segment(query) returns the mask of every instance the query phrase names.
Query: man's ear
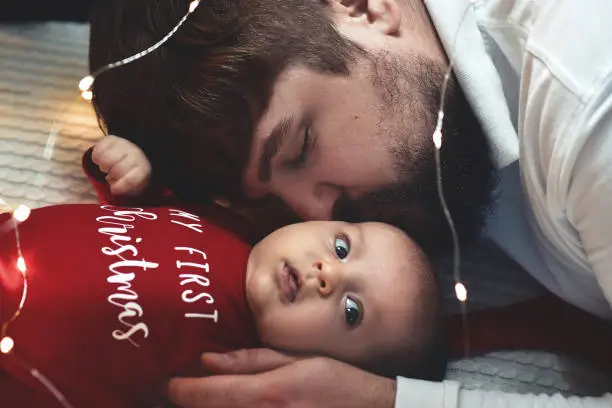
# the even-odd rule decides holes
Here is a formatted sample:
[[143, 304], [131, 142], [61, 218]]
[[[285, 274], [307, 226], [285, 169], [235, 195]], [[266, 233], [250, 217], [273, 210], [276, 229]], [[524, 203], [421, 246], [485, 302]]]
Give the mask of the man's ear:
[[373, 29], [384, 35], [397, 35], [401, 24], [402, 16], [401, 8], [397, 0], [328, 0], [329, 6], [331, 7], [335, 22], [340, 25], [347, 24], [364, 28]]

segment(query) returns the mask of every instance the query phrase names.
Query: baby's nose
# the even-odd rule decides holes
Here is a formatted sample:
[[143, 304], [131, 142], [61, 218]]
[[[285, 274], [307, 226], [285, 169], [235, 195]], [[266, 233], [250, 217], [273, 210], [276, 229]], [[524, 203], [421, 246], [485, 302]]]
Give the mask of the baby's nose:
[[317, 290], [321, 296], [327, 296], [332, 295], [333, 291], [337, 289], [338, 281], [338, 271], [334, 270], [337, 267], [328, 262], [321, 261], [317, 261], [314, 265], [317, 274], [316, 275], [318, 282]]

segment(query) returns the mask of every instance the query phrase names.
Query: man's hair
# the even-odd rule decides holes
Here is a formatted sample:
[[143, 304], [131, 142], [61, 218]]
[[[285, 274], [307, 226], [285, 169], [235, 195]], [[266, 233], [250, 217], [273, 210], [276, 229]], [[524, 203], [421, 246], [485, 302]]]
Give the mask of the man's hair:
[[[326, 11], [326, 0], [207, 0], [202, 2], [182, 27], [165, 45], [138, 61], [109, 71], [98, 77], [93, 88], [93, 103], [101, 126], [108, 132], [131, 140], [141, 147], [150, 159], [158, 178], [181, 199], [189, 201], [220, 197], [234, 200], [242, 198], [242, 173], [247, 162], [255, 126], [267, 108], [274, 83], [281, 71], [290, 64], [301, 64], [318, 72], [348, 76], [350, 63], [363, 50], [338, 33]], [[91, 22], [89, 63], [92, 70], [142, 51], [162, 38], [187, 12], [189, 0], [102, 0], [93, 13]], [[192, 183], [197, 174], [198, 186]]]

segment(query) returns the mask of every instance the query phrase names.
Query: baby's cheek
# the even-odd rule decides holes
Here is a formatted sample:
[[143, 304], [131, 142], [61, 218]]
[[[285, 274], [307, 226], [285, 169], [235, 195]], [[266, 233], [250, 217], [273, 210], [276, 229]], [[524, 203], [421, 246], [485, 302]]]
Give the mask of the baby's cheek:
[[285, 338], [286, 336], [281, 325], [278, 320], [274, 319], [274, 316], [267, 315], [256, 321], [259, 336], [262, 343], [267, 346], [285, 350], [289, 350], [287, 342]]
[[302, 351], [308, 345], [305, 336], [305, 327], [302, 325], [303, 321], [294, 311], [285, 309], [285, 311], [279, 308], [275, 310], [271, 310], [256, 321], [262, 343], [268, 346], [291, 352]]
[[289, 352], [323, 354], [327, 354], [337, 347], [337, 342], [342, 340], [338, 334], [335, 326], [335, 322], [328, 312], [312, 305], [299, 305], [292, 305], [276, 311], [277, 313], [262, 321], [262, 343]]

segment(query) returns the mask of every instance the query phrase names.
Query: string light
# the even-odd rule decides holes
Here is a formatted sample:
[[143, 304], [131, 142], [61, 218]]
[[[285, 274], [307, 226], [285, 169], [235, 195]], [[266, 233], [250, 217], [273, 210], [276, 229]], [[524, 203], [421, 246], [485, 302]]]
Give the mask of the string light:
[[161, 39], [156, 43], [144, 50], [126, 58], [106, 65], [81, 79], [78, 86], [81, 93], [82, 98], [89, 101], [93, 98], [92, 87], [97, 77], [103, 73], [112, 69], [128, 64], [141, 58], [149, 54], [157, 49], [167, 42], [180, 28], [191, 14], [196, 10], [200, 3], [201, 2], [198, 0], [191, 1], [187, 12], [175, 26]]
[[459, 282], [455, 284], [455, 293], [457, 298], [460, 302], [464, 302], [467, 301], [467, 290], [464, 284], [460, 282]]
[[8, 354], [13, 349], [14, 345], [14, 341], [11, 337], [5, 336], [0, 341], [0, 353], [4, 354]]
[[446, 93], [454, 65], [454, 61], [456, 42], [459, 31], [467, 14], [473, 4], [471, 3], [466, 7], [460, 20], [453, 38], [453, 43], [449, 52], [450, 56], [450, 61], [444, 76], [440, 96], [439, 107], [436, 125], [432, 137], [434, 143], [437, 175], [437, 183], [439, 199], [452, 235], [454, 253], [453, 260], [453, 277], [455, 281], [455, 290], [457, 298], [461, 303], [467, 301], [467, 290], [460, 280], [460, 275], [459, 271], [460, 263], [460, 248], [459, 241], [454, 222], [449, 210], [443, 193], [441, 168], [440, 151], [442, 147], [443, 141], [444, 101], [445, 102]]
[[19, 317], [23, 310], [25, 305], [28, 293], [28, 285], [27, 266], [22, 251], [19, 230], [19, 224], [25, 222], [29, 217], [32, 211], [26, 206], [20, 204], [12, 213], [11, 221], [12, 221], [17, 250], [17, 258], [16, 267], [22, 278], [22, 291], [19, 303], [15, 311], [9, 320], [3, 323], [0, 330], [0, 354], [10, 356], [30, 374], [34, 378], [40, 382], [56, 399], [64, 408], [74, 408], [53, 383], [39, 371], [19, 359], [14, 355], [15, 343], [14, 339], [8, 335], [9, 326]]
[[17, 262], [17, 268], [21, 273], [25, 273], [27, 269], [25, 262], [25, 259], [21, 256], [19, 256]]
[[[17, 248], [17, 260], [16, 267], [20, 272], [23, 280], [22, 293], [18, 307], [12, 316], [7, 322], [3, 323], [0, 333], [1, 341], [4, 342], [8, 326], [20, 315], [26, 300], [28, 291], [27, 269], [25, 261], [22, 254], [19, 231], [18, 227], [19, 223], [25, 221], [28, 217], [30, 213], [30, 209], [22, 205], [12, 212], [12, 220], [14, 225], [13, 229], [15, 233], [16, 244]], [[11, 345], [10, 349], [12, 349]]]
[[432, 140], [435, 148], [434, 151], [436, 167], [437, 190], [440, 203], [445, 217], [451, 233], [453, 245], [453, 263], [452, 274], [455, 284], [454, 288], [456, 297], [461, 307], [462, 325], [464, 340], [464, 355], [468, 357], [470, 348], [470, 339], [467, 321], [467, 308], [468, 292], [466, 286], [461, 282], [460, 267], [460, 246], [458, 237], [452, 216], [446, 202], [443, 191], [443, 180], [441, 166], [440, 152], [443, 142], [444, 103], [447, 89], [453, 71], [456, 42], [460, 29], [467, 14], [471, 7], [473, 2], [470, 2], [466, 7], [460, 20], [453, 38], [453, 42], [449, 52], [450, 56], [449, 64], [445, 73], [441, 90], [437, 121], [432, 136]]
[[20, 205], [14, 210], [13, 215], [13, 216], [17, 222], [22, 222], [26, 220], [29, 216], [31, 212], [30, 208], [24, 205]]

